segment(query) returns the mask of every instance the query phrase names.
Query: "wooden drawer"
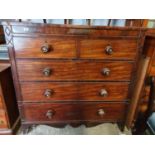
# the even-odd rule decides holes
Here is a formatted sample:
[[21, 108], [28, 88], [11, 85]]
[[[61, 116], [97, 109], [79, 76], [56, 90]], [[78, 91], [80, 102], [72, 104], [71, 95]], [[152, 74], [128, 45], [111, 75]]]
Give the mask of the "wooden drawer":
[[128, 98], [128, 91], [129, 83], [127, 82], [78, 82], [22, 82], [21, 85], [21, 89], [22, 93], [23, 101], [28, 102], [46, 101], [61, 100], [79, 100], [94, 101], [98, 100], [105, 101], [120, 101], [127, 100]]
[[91, 121], [117, 121], [122, 121], [124, 117], [126, 109], [126, 104], [122, 103], [96, 103], [74, 104], [69, 104], [61, 103], [63, 104], [58, 104], [54, 103], [56, 104], [34, 104], [24, 105], [23, 108], [23, 115], [24, 121], [31, 122], [42, 122], [42, 120], [45, 124], [45, 120], [47, 122], [59, 122], [79, 120], [86, 121], [84, 120]]
[[[76, 56], [76, 45], [75, 40], [66, 39], [60, 40], [62, 39], [42, 38], [25, 38], [15, 37], [14, 39], [14, 43], [16, 58], [75, 58]], [[45, 53], [41, 51], [42, 46], [46, 47], [48, 43], [49, 47], [49, 51]]]
[[[81, 47], [80, 52], [81, 50], [80, 57], [83, 58], [100, 59], [129, 59], [134, 60], [137, 54], [137, 40], [133, 39], [107, 39], [101, 40], [102, 39], [98, 40], [82, 40], [81, 43]], [[111, 48], [112, 49], [112, 53], [110, 54], [108, 54], [108, 52]], [[108, 47], [111, 47], [109, 50]], [[107, 48], [107, 52], [106, 50]]]
[[134, 63], [128, 62], [122, 62], [120, 61], [116, 62], [112, 62], [90, 61], [47, 61], [49, 60], [43, 61], [38, 61], [40, 60], [35, 61], [21, 60], [23, 61], [18, 60], [20, 61], [17, 61], [17, 65], [19, 76], [20, 81], [29, 81], [50, 80], [56, 81], [65, 80], [91, 80], [95, 81], [96, 80], [102, 80], [109, 81], [107, 80], [114, 81], [130, 81], [133, 64]]
[[0, 128], [7, 128], [8, 127], [6, 115], [5, 111], [0, 109]]

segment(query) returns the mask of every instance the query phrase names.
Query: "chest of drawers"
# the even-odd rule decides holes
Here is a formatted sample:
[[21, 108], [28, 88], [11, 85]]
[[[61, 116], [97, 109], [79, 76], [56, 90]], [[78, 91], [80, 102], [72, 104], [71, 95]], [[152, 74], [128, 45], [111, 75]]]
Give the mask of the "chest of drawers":
[[120, 123], [124, 125], [130, 103], [131, 98], [133, 94], [132, 91], [134, 88], [135, 77], [137, 69], [137, 64], [140, 57], [143, 44], [144, 34], [144, 30], [139, 28], [120, 28], [98, 27], [60, 25], [36, 24], [10, 23], [4, 25], [5, 36], [7, 41], [12, 65], [12, 69], [19, 107], [22, 120], [22, 124], [23, 128], [36, 124], [45, 124], [52, 125], [57, 124], [92, 123], [115, 122]]
[[0, 63], [0, 135], [7, 134], [15, 134], [17, 130], [19, 127], [19, 114], [16, 100], [14, 87], [13, 86], [13, 82], [11, 74], [11, 69], [9, 64]]

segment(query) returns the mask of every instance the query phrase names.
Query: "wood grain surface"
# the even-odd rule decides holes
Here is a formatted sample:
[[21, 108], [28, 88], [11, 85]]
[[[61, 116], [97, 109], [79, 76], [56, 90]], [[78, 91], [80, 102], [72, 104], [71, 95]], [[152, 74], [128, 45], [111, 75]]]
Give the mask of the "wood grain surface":
[[[16, 37], [14, 38], [14, 42], [16, 57], [19, 58], [75, 58], [76, 56], [76, 45], [75, 40], [65, 39], [58, 39], [58, 40], [51, 37], [52, 38], [28, 38]], [[50, 51], [46, 53], [44, 53], [41, 51], [41, 47], [46, 43], [50, 46]]]
[[[111, 82], [107, 83], [101, 82], [103, 83], [98, 82], [94, 83], [94, 82], [68, 82], [25, 82], [21, 83], [21, 87], [23, 99], [23, 101], [29, 102], [33, 101], [34, 102], [40, 101], [61, 100], [79, 100], [94, 101], [99, 100], [104, 101], [108, 100], [109, 101], [121, 101], [129, 99], [128, 96], [129, 83], [125, 83], [119, 82], [121, 83], [113, 83]], [[45, 97], [44, 94], [47, 89], [51, 89], [53, 92], [51, 96], [49, 97]], [[106, 90], [108, 94], [106, 97], [100, 95], [100, 93], [102, 89]]]
[[[116, 122], [121, 120], [122, 121], [125, 114], [126, 106], [127, 105], [122, 103], [118, 103], [106, 104], [108, 103], [95, 104], [87, 103], [87, 104], [80, 105], [82, 104], [36, 104], [24, 105], [22, 109], [23, 109], [23, 113], [25, 121], [31, 122], [32, 121], [36, 122], [39, 121], [45, 121], [52, 122], [56, 121], [60, 122], [68, 120], [78, 120], [101, 121], [116, 121]], [[46, 115], [49, 110], [53, 111], [53, 115], [51, 119], [49, 119]], [[102, 116], [98, 114], [98, 112], [100, 109], [104, 110], [104, 114]]]
[[[61, 60], [57, 61], [45, 60], [42, 61], [38, 60], [37, 61], [33, 60], [21, 60], [17, 61], [17, 67], [19, 75], [19, 80], [22, 81], [41, 81], [39, 80], [48, 81], [64, 81], [62, 80], [68, 81], [73, 80], [96, 81], [100, 80], [105, 81], [130, 81], [131, 75], [133, 68], [133, 62], [131, 62], [123, 61], [125, 62], [117, 61], [118, 62], [112, 61], [107, 62], [103, 61], [87, 61], [89, 60], [81, 61], [65, 61]], [[49, 76], [45, 76], [43, 72], [45, 68], [49, 68], [51, 70], [51, 74]], [[110, 72], [108, 76], [102, 73], [105, 68], [109, 68]]]
[[[134, 60], [136, 56], [137, 52], [137, 40], [130, 40], [123, 38], [125, 39], [113, 39], [95, 40], [83, 40], [81, 41], [81, 45], [80, 52], [81, 50], [80, 57], [83, 58], [89, 58], [94, 59], [92, 58], [101, 59], [129, 59]], [[107, 54], [105, 50], [108, 45], [110, 45], [112, 48], [113, 49], [113, 53], [110, 55]]]

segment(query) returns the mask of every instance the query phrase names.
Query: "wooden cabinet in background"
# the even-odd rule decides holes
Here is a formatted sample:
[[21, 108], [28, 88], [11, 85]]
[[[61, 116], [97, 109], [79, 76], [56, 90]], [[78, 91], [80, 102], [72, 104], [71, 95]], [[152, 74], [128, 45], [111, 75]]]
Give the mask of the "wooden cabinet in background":
[[[149, 58], [150, 56], [149, 66], [148, 64], [147, 70], [144, 81], [143, 82], [143, 87], [141, 91], [141, 94], [139, 100], [139, 105], [138, 105], [135, 117], [135, 124], [133, 128], [133, 134], [144, 134], [147, 124], [147, 120], [149, 116], [148, 112], [150, 111], [150, 93], [153, 93], [149, 90], [151, 90], [152, 77], [155, 77], [155, 29], [153, 28], [149, 28], [146, 33], [145, 42], [143, 52], [143, 54], [148, 56]], [[155, 106], [154, 104], [154, 108], [155, 110]], [[153, 22], [153, 20], [150, 21]], [[147, 23], [148, 25], [150, 24], [148, 23]]]
[[4, 64], [0, 63], [0, 135], [13, 134], [15, 134], [19, 126], [19, 114], [18, 110], [17, 105], [15, 94], [14, 85], [13, 87], [13, 82], [12, 78], [10, 65], [6, 64]]
[[0, 44], [3, 44], [5, 42], [3, 29], [2, 25], [0, 25]]

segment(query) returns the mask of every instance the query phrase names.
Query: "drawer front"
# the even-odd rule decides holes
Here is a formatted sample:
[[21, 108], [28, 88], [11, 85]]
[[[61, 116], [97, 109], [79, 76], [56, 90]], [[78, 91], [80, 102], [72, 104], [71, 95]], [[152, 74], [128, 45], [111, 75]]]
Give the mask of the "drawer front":
[[7, 121], [6, 114], [4, 110], [0, 110], [0, 128], [7, 128], [8, 126]]
[[46, 38], [40, 39], [42, 38], [25, 38], [15, 37], [14, 39], [14, 43], [16, 58], [75, 58], [76, 56], [76, 45], [75, 40], [63, 39], [64, 40], [58, 39]]
[[125, 82], [126, 83], [118, 82], [111, 82], [107, 83], [103, 82], [76, 82], [49, 82], [25, 82], [21, 83], [21, 86], [23, 101], [28, 102], [46, 101], [61, 100], [79, 100], [94, 101], [98, 100], [105, 101], [120, 101], [127, 100], [128, 98], [128, 91], [129, 83]]
[[81, 43], [81, 47], [80, 52], [81, 50], [80, 57], [82, 58], [107, 59], [129, 59], [134, 60], [137, 54], [137, 40], [125, 39], [106, 39], [102, 40], [82, 40]]
[[95, 61], [97, 62], [91, 61], [41, 61], [30, 61], [24, 60], [26, 61], [21, 60], [23, 61], [17, 61], [17, 66], [19, 75], [19, 79], [22, 81], [26, 81], [53, 80], [53, 81], [68, 80], [97, 80], [116, 81], [116, 80], [120, 81], [124, 80], [126, 81], [130, 81], [133, 64], [134, 63], [128, 62], [119, 62], [121, 61], [115, 62], [103, 62]]
[[106, 103], [96, 103], [98, 104], [93, 103], [87, 104], [89, 103], [86, 104], [36, 104], [38, 105], [34, 104], [24, 105], [23, 108], [23, 117], [25, 121], [31, 122], [35, 122], [40, 121], [38, 122], [44, 121], [51, 122], [57, 122], [78, 120], [97, 121], [122, 121], [124, 117], [126, 108], [126, 104], [120, 103], [110, 103], [112, 104]]

